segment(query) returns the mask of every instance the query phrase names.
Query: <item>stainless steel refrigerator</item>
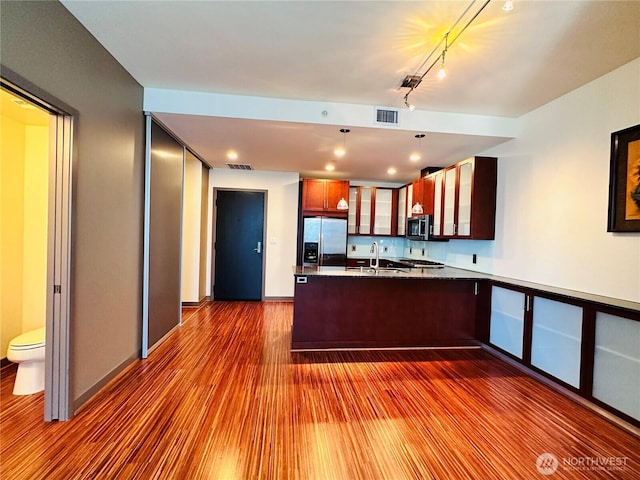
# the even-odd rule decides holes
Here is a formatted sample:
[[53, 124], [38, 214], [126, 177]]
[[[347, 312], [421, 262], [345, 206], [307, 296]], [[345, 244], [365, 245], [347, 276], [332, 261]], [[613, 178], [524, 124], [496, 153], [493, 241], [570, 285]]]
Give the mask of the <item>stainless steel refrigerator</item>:
[[303, 265], [334, 266], [346, 266], [347, 237], [347, 219], [343, 219], [327, 217], [305, 217], [303, 225]]

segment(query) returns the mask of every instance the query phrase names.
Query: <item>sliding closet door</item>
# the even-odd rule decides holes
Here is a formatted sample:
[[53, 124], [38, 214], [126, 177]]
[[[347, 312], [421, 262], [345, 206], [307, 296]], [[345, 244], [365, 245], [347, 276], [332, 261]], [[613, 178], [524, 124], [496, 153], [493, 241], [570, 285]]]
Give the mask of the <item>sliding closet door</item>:
[[147, 322], [143, 329], [142, 356], [146, 357], [148, 351], [181, 321], [181, 229], [184, 147], [152, 120], [147, 118], [151, 125], [146, 129], [151, 138], [147, 142], [147, 159], [145, 213], [146, 218], [145, 233], [146, 257], [143, 315], [143, 321]]

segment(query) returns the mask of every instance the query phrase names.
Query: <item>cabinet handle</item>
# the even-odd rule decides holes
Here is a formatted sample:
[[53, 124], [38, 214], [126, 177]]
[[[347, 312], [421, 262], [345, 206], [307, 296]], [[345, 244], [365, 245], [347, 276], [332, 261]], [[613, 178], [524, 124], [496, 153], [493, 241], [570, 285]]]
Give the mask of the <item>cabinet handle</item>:
[[525, 296], [526, 302], [526, 312], [529, 312], [530, 310], [530, 296], [528, 295]]
[[456, 235], [456, 225], [454, 222], [453, 227], [453, 235]]

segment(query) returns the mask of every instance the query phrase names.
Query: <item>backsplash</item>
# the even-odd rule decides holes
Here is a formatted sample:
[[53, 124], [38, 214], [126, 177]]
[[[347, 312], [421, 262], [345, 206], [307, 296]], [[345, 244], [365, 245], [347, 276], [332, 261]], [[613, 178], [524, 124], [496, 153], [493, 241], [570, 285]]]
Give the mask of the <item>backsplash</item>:
[[378, 242], [380, 258], [401, 258], [424, 259], [445, 263], [447, 255], [447, 242], [435, 242], [415, 241], [400, 237], [353, 236], [349, 236], [347, 242], [347, 256], [351, 258], [369, 258], [371, 246], [374, 241]]

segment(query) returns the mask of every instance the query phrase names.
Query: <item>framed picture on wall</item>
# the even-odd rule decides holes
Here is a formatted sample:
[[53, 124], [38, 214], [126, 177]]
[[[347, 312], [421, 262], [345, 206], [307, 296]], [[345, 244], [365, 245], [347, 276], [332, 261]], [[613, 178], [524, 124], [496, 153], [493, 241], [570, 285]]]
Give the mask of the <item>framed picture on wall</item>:
[[608, 232], [640, 232], [640, 124], [611, 134], [610, 182], [609, 187]]

